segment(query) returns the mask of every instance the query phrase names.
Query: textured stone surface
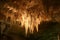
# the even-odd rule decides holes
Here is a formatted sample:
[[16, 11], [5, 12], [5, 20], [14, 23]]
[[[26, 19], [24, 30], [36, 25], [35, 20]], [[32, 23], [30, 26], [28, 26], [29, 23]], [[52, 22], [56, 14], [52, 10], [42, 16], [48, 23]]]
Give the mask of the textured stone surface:
[[[0, 38], [1, 40], [58, 40], [58, 35], [59, 35], [59, 39], [60, 39], [60, 0], [32, 0], [32, 2], [31, 2], [31, 0], [28, 1], [28, 0], [25, 0], [25, 1], [24, 0], [0, 0], [0, 27], [1, 27], [1, 30], [0, 31], [1, 31], [0, 33], [1, 33], [1, 35]], [[24, 28], [19, 27], [21, 25], [17, 22], [11, 20], [14, 18], [14, 20], [18, 17], [19, 14], [17, 16], [16, 14], [18, 9], [20, 8], [21, 9], [24, 10], [25, 9], [31, 12], [36, 12], [39, 13], [40, 11], [45, 10], [44, 12], [45, 15], [47, 15], [52, 18], [52, 21], [49, 22], [42, 22], [41, 25], [39, 25], [39, 31], [38, 32], [35, 32], [36, 30], [34, 32], [33, 34], [28, 33], [27, 36], [25, 34]], [[10, 18], [10, 15], [13, 16], [13, 17]], [[8, 8], [7, 5], [9, 5]], [[11, 7], [11, 9], [9, 7]], [[32, 4], [32, 3], [34, 3]], [[43, 3], [41, 4], [41, 3]], [[15, 10], [13, 11], [13, 10]], [[8, 15], [8, 14], [10, 14]], [[15, 17], [17, 17], [15, 18]], [[27, 7], [26, 6], [27, 6]]]

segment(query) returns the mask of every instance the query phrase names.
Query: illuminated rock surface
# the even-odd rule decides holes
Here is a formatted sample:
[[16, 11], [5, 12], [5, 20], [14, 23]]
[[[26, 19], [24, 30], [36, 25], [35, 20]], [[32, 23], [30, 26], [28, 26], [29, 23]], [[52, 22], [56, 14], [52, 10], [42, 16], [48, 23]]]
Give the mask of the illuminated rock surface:
[[[0, 30], [1, 32], [0, 33], [1, 33], [1, 36], [0, 37], [1, 40], [59, 40], [60, 39], [60, 1], [59, 0], [54, 0], [52, 1], [52, 0], [45, 0], [43, 1], [43, 0], [29, 0], [30, 1], [26, 0], [24, 1], [24, 0], [0, 0], [0, 27], [1, 27], [1, 30]], [[31, 21], [33, 25], [34, 24], [34, 26], [32, 26], [32, 29], [31, 29], [31, 26], [30, 27], [28, 27], [31, 24], [29, 21]], [[23, 14], [26, 13], [28, 14], [28, 17], [26, 17], [26, 15]], [[34, 17], [32, 19], [30, 19], [30, 16]], [[22, 17], [23, 21], [21, 21], [21, 17]], [[24, 28], [24, 27], [27, 27], [27, 28]], [[22, 15], [24, 16], [22, 17]], [[37, 17], [38, 15], [39, 17]], [[27, 18], [25, 19], [25, 17]], [[33, 21], [31, 21], [33, 19]], [[27, 28], [29, 28], [28, 30]], [[31, 14], [33, 14], [31, 15]], [[40, 18], [42, 18], [40, 19]], [[41, 20], [41, 19], [43, 19]], [[33, 22], [33, 21], [35, 21]], [[35, 22], [37, 22], [35, 23]], [[23, 24], [21, 25], [21, 24]], [[26, 25], [26, 24], [28, 24]], [[35, 25], [35, 24], [37, 24]], [[36, 26], [36, 25], [38, 25]], [[22, 27], [22, 26], [24, 26]], [[39, 31], [37, 32], [37, 31]], [[28, 34], [26, 35], [26, 34]], [[25, 21], [26, 20], [26, 21]], [[22, 23], [23, 22], [23, 23]], [[29, 23], [28, 23], [29, 22]], [[35, 26], [35, 27], [34, 26]], [[26, 30], [27, 29], [27, 30]], [[33, 30], [34, 30], [34, 31]]]

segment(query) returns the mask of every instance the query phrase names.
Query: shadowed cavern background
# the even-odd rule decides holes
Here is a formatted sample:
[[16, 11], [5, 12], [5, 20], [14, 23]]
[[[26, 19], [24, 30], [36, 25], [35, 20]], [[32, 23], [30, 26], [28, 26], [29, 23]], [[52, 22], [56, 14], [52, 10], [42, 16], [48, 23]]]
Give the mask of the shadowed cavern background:
[[[0, 30], [1, 28], [0, 33], [1, 33], [0, 38], [2, 40], [59, 40], [60, 38], [60, 0], [4, 0], [0, 0]], [[17, 13], [19, 12], [15, 12], [20, 9], [25, 10], [27, 10], [29, 13], [34, 12], [38, 12], [36, 13], [43, 12], [41, 13], [47, 17], [50, 17], [51, 19], [51, 20], [47, 22], [48, 21], [42, 21], [41, 24], [40, 24], [38, 29], [39, 29], [37, 33], [36, 30], [35, 30], [33, 34], [28, 33], [26, 37], [25, 33], [24, 28], [20, 28], [19, 26], [21, 25], [17, 22], [14, 21], [17, 19], [17, 18], [19, 14]], [[32, 1], [35, 3], [30, 4]], [[10, 10], [10, 8], [11, 8], [11, 9]]]

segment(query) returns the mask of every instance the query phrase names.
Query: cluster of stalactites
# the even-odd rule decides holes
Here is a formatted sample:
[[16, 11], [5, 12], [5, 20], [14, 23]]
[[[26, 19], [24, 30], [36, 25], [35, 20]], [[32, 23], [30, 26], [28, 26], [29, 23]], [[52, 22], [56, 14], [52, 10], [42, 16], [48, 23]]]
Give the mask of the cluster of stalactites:
[[[34, 29], [35, 27], [38, 33], [38, 26], [44, 19], [43, 17], [37, 13], [29, 13], [25, 10], [20, 12], [20, 16], [19, 17], [16, 21], [20, 21], [22, 28], [24, 25], [25, 29], [25, 32], [27, 35], [28, 31], [31, 33], [35, 32], [34, 31]], [[46, 20], [48, 21], [48, 18], [45, 19]], [[41, 12], [40, 14], [42, 14]]]

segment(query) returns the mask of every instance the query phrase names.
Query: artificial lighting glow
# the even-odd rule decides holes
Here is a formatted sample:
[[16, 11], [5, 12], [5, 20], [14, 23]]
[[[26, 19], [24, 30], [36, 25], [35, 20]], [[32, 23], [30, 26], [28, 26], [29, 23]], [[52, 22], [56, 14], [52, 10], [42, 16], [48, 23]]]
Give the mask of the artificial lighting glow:
[[[31, 33], [35, 32], [34, 31], [34, 29], [35, 27], [38, 33], [38, 26], [43, 20], [46, 21], [44, 20], [49, 21], [49, 19], [47, 18], [43, 19], [45, 18], [41, 17], [42, 16], [36, 13], [32, 13], [30, 14], [25, 10], [23, 11], [20, 12], [21, 17], [20, 15], [19, 18], [15, 21], [20, 21], [22, 27], [25, 27], [25, 32], [27, 35], [29, 29], [30, 34]], [[41, 13], [40, 12], [40, 14], [41, 14]]]
[[[8, 6], [10, 5], [7, 5], [7, 9], [8, 7], [10, 11], [11, 9], [12, 11], [12, 14], [8, 14], [8, 11], [6, 16], [8, 17], [6, 18], [11, 17], [12, 21], [13, 22], [17, 21], [22, 24], [21, 25], [20, 27], [24, 27], [25, 29], [25, 34], [27, 34], [29, 30], [30, 33], [33, 33], [36, 28], [37, 33], [38, 31], [38, 26], [39, 28], [38, 24], [39, 26], [41, 22], [44, 21], [49, 21], [51, 19], [44, 14], [42, 12], [43, 12], [45, 11], [40, 12], [40, 13], [36, 12], [32, 13], [34, 12], [29, 13], [25, 8], [25, 10], [19, 9], [18, 8], [18, 12], [15, 8]], [[13, 15], [16, 14], [18, 15], [17, 18], [15, 18], [17, 17]], [[13, 9], [14, 10], [12, 10], [12, 9]], [[10, 15], [10, 16], [9, 17], [9, 15]]]

